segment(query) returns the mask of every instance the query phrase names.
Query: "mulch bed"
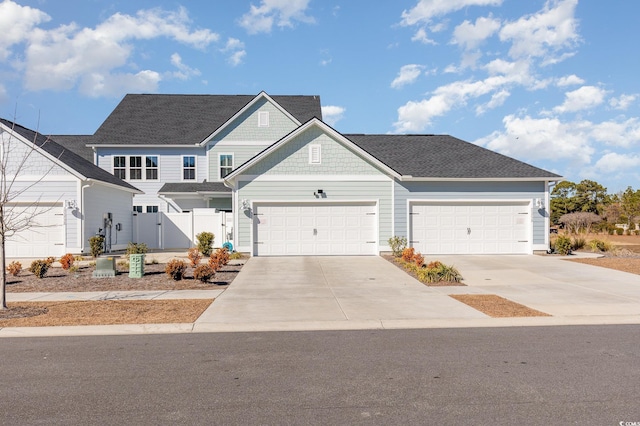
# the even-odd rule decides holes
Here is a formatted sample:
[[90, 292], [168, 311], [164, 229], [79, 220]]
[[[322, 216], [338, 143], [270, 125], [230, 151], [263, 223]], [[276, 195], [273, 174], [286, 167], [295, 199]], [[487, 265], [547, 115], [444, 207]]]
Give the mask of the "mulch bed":
[[550, 315], [536, 310], [501, 297], [496, 295], [480, 295], [465, 294], [461, 295], [448, 295], [451, 297], [491, 317], [497, 318], [512, 317], [545, 317]]
[[613, 269], [640, 275], [640, 257], [604, 257], [600, 258], [591, 258], [569, 259], [565, 259], [574, 262], [592, 265], [606, 268]]
[[234, 280], [243, 265], [227, 265], [221, 268], [209, 282], [205, 283], [193, 278], [193, 268], [188, 268], [185, 279], [178, 281], [173, 280], [164, 272], [165, 264], [147, 264], [145, 268], [145, 272], [143, 278], [129, 278], [127, 270], [120, 270], [116, 277], [106, 278], [92, 278], [94, 267], [84, 266], [76, 273], [68, 272], [60, 268], [51, 268], [41, 280], [27, 270], [23, 270], [16, 278], [7, 274], [7, 292], [19, 293], [24, 292], [67, 292], [90, 291], [161, 290], [200, 290], [225, 288]]
[[[395, 257], [391, 255], [382, 255], [382, 257], [400, 269], [414, 278], [419, 281], [418, 277], [413, 271], [403, 268], [401, 264], [397, 262]], [[459, 286], [465, 286], [467, 285], [461, 282], [443, 281], [438, 281], [440, 282], [423, 283], [424, 285], [434, 287]]]

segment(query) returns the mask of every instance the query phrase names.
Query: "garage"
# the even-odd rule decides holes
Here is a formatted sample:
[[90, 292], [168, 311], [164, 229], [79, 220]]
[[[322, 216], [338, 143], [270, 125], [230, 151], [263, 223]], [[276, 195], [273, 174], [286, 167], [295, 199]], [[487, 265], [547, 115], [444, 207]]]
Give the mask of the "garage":
[[530, 229], [530, 211], [529, 202], [505, 201], [485, 202], [415, 202], [410, 204], [409, 214], [410, 232], [410, 245], [424, 254], [531, 254]]
[[255, 205], [253, 211], [254, 225], [253, 229], [254, 255], [290, 256], [311, 255], [377, 255], [377, 207], [375, 202], [341, 203], [321, 202], [323, 203], [272, 203]]
[[62, 205], [54, 204], [48, 205], [42, 204], [38, 207], [14, 205], [5, 207], [7, 210], [12, 209], [14, 213], [19, 213], [18, 220], [27, 218], [34, 215], [33, 221], [37, 223], [37, 226], [26, 229], [14, 235], [6, 241], [6, 256], [9, 258], [45, 258], [50, 256], [59, 257], [63, 255], [65, 250], [64, 237], [64, 214]]

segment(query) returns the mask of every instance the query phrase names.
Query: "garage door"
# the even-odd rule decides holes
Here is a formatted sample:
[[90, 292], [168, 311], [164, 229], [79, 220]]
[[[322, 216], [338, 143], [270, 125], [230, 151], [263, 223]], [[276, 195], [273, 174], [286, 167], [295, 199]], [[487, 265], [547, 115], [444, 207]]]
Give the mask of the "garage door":
[[412, 204], [410, 208], [410, 242], [415, 249], [425, 254], [525, 254], [530, 252], [529, 231], [529, 203], [518, 202], [440, 203], [428, 203]]
[[376, 233], [376, 203], [341, 204], [324, 203], [320, 204], [268, 204], [254, 206], [254, 255], [370, 255], [377, 254]]
[[16, 213], [22, 213], [18, 217], [24, 219], [30, 216], [36, 215], [33, 219], [38, 225], [22, 231], [14, 235], [6, 241], [6, 249], [7, 257], [12, 258], [44, 258], [50, 256], [58, 257], [63, 255], [65, 250], [64, 239], [64, 220], [63, 207], [58, 205], [53, 206], [31, 207], [12, 206], [8, 207]]

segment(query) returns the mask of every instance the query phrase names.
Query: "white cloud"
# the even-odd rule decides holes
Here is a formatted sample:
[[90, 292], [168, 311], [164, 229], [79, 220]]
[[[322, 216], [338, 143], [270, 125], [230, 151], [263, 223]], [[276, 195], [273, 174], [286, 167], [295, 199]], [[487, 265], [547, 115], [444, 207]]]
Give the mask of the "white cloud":
[[634, 94], [630, 95], [623, 94], [617, 98], [610, 98], [609, 105], [613, 108], [619, 110], [627, 110], [632, 103], [636, 101], [637, 95]]
[[2, 84], [0, 84], [0, 104], [4, 103], [9, 97], [7, 93], [6, 87]]
[[24, 70], [24, 84], [28, 90], [66, 90], [78, 86], [81, 93], [91, 96], [119, 96], [125, 91], [155, 91], [161, 78], [158, 72], [151, 70], [136, 72], [114, 71], [125, 66], [135, 69], [135, 65], [130, 63], [134, 47], [131, 41], [143, 39], [145, 40], [165, 37], [196, 48], [202, 48], [218, 40], [218, 35], [207, 29], [192, 30], [186, 10], [182, 7], [176, 11], [165, 11], [161, 9], [141, 10], [134, 16], [116, 13], [94, 28], [80, 28], [75, 24], [63, 25], [50, 30], [33, 28], [29, 37], [24, 62], [20, 65]]
[[420, 28], [414, 35], [411, 39], [413, 41], [417, 41], [426, 44], [436, 45], [437, 43], [433, 40], [429, 38], [427, 33], [425, 29], [424, 28]]
[[595, 164], [593, 168], [600, 173], [619, 173], [625, 171], [636, 171], [640, 166], [640, 156], [636, 154], [621, 154], [613, 152], [604, 154]]
[[497, 6], [501, 4], [503, 0], [419, 0], [417, 4], [412, 9], [403, 11], [401, 25], [410, 26], [422, 22], [428, 23], [435, 17], [442, 16], [470, 6]]
[[557, 86], [562, 87], [573, 85], [579, 85], [584, 83], [585, 81], [581, 78], [577, 76], [574, 74], [571, 75], [562, 77], [557, 79], [556, 84]]
[[499, 29], [501, 24], [499, 19], [494, 19], [490, 16], [488, 17], [479, 17], [474, 24], [466, 20], [455, 28], [453, 35], [452, 43], [460, 45], [466, 50], [475, 48], [485, 40], [494, 34]]
[[402, 66], [399, 72], [397, 77], [392, 81], [391, 86], [393, 88], [400, 88], [408, 84], [414, 83], [421, 74], [425, 67], [421, 65], [412, 64]]
[[5, 60], [9, 58], [11, 54], [10, 48], [14, 45], [28, 40], [32, 31], [37, 25], [50, 20], [50, 16], [40, 10], [32, 8], [28, 6], [21, 6], [10, 0], [5, 0], [0, 5], [0, 60]]
[[343, 118], [346, 110], [344, 107], [327, 105], [321, 107], [323, 117], [323, 121], [333, 127], [339, 121]]
[[593, 86], [582, 86], [582, 87], [573, 91], [565, 93], [565, 100], [562, 105], [554, 107], [553, 112], [560, 113], [574, 112], [593, 108], [599, 105], [604, 101], [607, 91], [601, 88]]
[[255, 34], [263, 32], [267, 33], [271, 31], [274, 25], [281, 27], [293, 27], [295, 21], [306, 23], [315, 23], [314, 18], [305, 14], [308, 7], [309, 0], [261, 0], [260, 6], [251, 5], [249, 11], [240, 18], [239, 23], [249, 34]]
[[640, 122], [638, 118], [630, 118], [624, 121], [607, 121], [593, 125], [590, 135], [596, 141], [604, 143], [607, 145], [627, 148], [640, 143]]
[[177, 53], [173, 53], [170, 59], [171, 63], [179, 70], [169, 74], [172, 76], [181, 80], [186, 80], [193, 76], [198, 76], [202, 73], [196, 68], [192, 68], [183, 63], [181, 56]]
[[244, 59], [246, 55], [246, 51], [244, 49], [245, 46], [243, 42], [237, 39], [233, 38], [229, 38], [224, 47], [220, 51], [224, 53], [231, 53], [227, 61], [233, 66], [237, 66], [241, 64]]
[[510, 91], [502, 89], [498, 92], [494, 93], [491, 98], [490, 101], [483, 105], [478, 106], [476, 109], [476, 115], [480, 115], [484, 114], [487, 110], [496, 108], [504, 104], [506, 100], [510, 95]]
[[[543, 57], [549, 63], [553, 62], [553, 54], [561, 49], [573, 46], [579, 39], [577, 32], [577, 21], [574, 15], [578, 0], [547, 0], [542, 11], [528, 16], [523, 17], [514, 22], [510, 22], [504, 25], [499, 34], [502, 41], [508, 41], [513, 42], [509, 52], [511, 58]], [[565, 57], [555, 58], [557, 61]]]

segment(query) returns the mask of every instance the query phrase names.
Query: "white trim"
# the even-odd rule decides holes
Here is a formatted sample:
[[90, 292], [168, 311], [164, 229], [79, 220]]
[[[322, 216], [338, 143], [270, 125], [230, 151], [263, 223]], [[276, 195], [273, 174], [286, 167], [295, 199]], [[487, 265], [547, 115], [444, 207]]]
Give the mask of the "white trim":
[[[235, 158], [235, 154], [232, 152], [220, 152], [218, 153], [217, 154], [217, 177], [218, 181], [222, 181], [224, 179], [221, 175], [221, 156], [231, 156], [231, 170], [232, 172], [234, 168]], [[229, 166], [224, 166], [227, 167]]]
[[257, 127], [263, 127], [267, 128], [270, 127], [270, 116], [269, 111], [258, 111], [258, 123]]
[[487, 182], [504, 181], [508, 182], [521, 181], [532, 181], [555, 182], [560, 181], [565, 179], [562, 178], [540, 177], [529, 177], [515, 178], [517, 177], [500, 178], [494, 177], [496, 178], [460, 178], [438, 177], [415, 177], [407, 175], [403, 175], [400, 179], [403, 181], [460, 181], [464, 182], [469, 181], [482, 181]]
[[258, 163], [281, 147], [312, 127], [316, 127], [323, 131], [339, 143], [345, 147], [382, 170], [388, 175], [400, 178], [401, 176], [395, 171], [352, 142], [344, 136], [317, 118], [313, 118], [305, 124], [300, 126], [283, 138], [258, 154], [238, 168], [225, 179], [231, 180], [236, 178], [249, 168]]
[[135, 144], [112, 144], [86, 145], [86, 146], [95, 150], [102, 148], [130, 148], [151, 149], [174, 148], [178, 148], [182, 149], [187, 148], [201, 148], [201, 144], [197, 143], [195, 144], [156, 144], [152, 145], [142, 144], [137, 145]]
[[529, 220], [527, 224], [527, 232], [528, 238], [527, 251], [528, 255], [533, 253], [533, 198], [504, 198], [500, 199], [490, 198], [482, 199], [474, 198], [464, 199], [466, 198], [444, 199], [440, 198], [428, 199], [418, 199], [408, 198], [406, 201], [406, 237], [408, 241], [408, 246], [410, 246], [411, 234], [410, 209], [412, 204], [431, 204], [448, 203], [471, 204], [494, 203], [516, 203], [529, 206], [528, 207]]
[[308, 163], [311, 165], [318, 165], [322, 164], [322, 144], [312, 143], [308, 145], [308, 155], [309, 153]]
[[217, 129], [213, 133], [207, 137], [201, 142], [198, 145], [202, 146], [207, 144], [209, 142], [218, 134], [224, 130], [228, 125], [232, 123], [238, 118], [246, 111], [258, 102], [258, 100], [263, 98], [272, 104], [286, 116], [296, 124], [294, 125], [300, 126], [301, 123], [291, 114], [279, 104], [272, 99], [266, 92], [262, 91], [253, 98], [250, 102], [237, 112]]
[[[198, 156], [196, 155], [181, 155], [180, 158], [180, 174], [181, 182], [197, 182], [198, 180], [198, 169], [197, 165], [198, 161]], [[194, 159], [194, 178], [192, 179], [185, 179], [184, 177], [184, 173], [185, 169], [184, 162], [185, 157], [193, 157]]]
[[51, 174], [47, 174], [45, 175], [7, 175], [6, 178], [7, 182], [11, 181], [22, 182], [27, 182], [31, 181], [44, 182], [44, 181], [51, 182], [60, 181], [64, 182], [82, 180], [84, 179], [79, 178], [71, 174], [63, 174], [59, 175]]
[[223, 146], [231, 146], [235, 147], [244, 146], [262, 146], [264, 147], [272, 144], [276, 141], [271, 140], [251, 141], [237, 141], [221, 140], [211, 145], [220, 147]]
[[238, 182], [246, 181], [265, 182], [280, 182], [303, 181], [321, 181], [325, 182], [334, 181], [387, 181], [392, 180], [389, 176], [381, 174], [382, 175], [242, 175], [237, 177]]

